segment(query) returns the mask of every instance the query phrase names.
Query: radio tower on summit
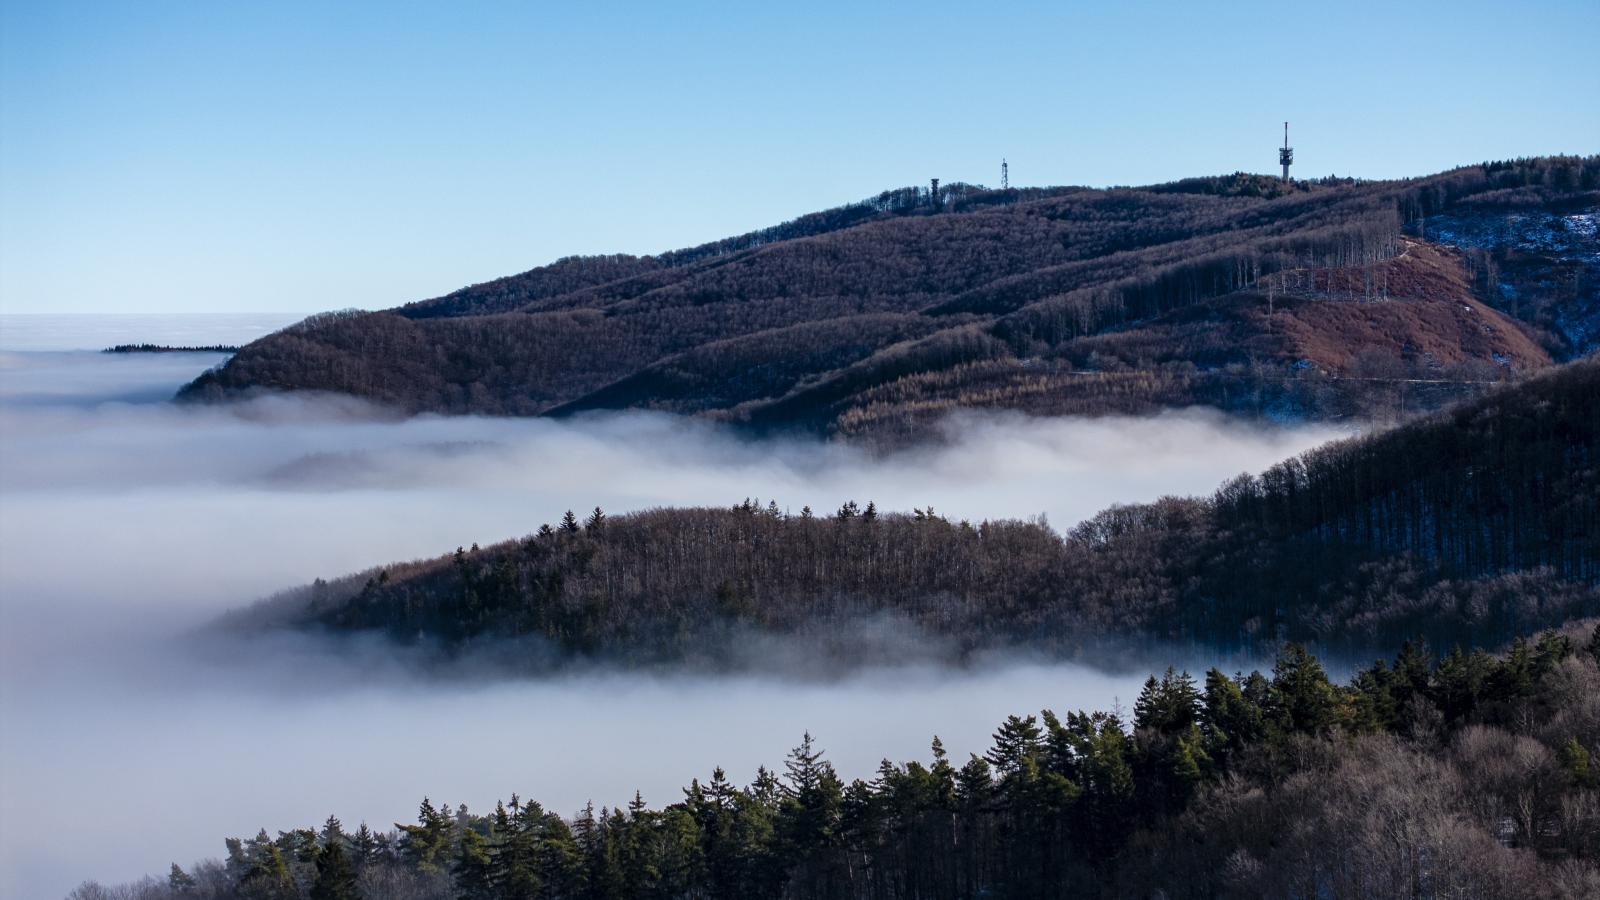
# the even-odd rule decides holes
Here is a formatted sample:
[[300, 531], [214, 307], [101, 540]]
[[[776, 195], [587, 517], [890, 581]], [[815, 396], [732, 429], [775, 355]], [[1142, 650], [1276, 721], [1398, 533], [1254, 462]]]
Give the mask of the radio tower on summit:
[[1007, 162], [1004, 158], [1002, 161], [1001, 174], [1001, 187], [1003, 191], [1009, 189], [1009, 183], [1008, 166]]
[[1282, 167], [1282, 181], [1287, 184], [1290, 180], [1290, 166], [1293, 161], [1293, 148], [1289, 146], [1288, 137], [1288, 124], [1287, 120], [1284, 124], [1284, 143], [1279, 153], [1279, 160]]

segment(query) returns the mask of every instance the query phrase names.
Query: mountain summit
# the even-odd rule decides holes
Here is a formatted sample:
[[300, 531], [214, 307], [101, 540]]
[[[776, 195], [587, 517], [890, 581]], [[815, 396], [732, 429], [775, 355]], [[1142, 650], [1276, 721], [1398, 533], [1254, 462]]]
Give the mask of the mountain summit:
[[255, 342], [183, 389], [180, 399], [217, 401], [265, 390], [345, 392], [408, 412], [543, 415], [607, 409], [652, 409], [708, 416], [753, 426], [897, 440], [913, 437], [946, 411], [994, 407], [1038, 414], [1140, 413], [1196, 403], [1268, 418], [1394, 417], [1456, 400], [1600, 345], [1599, 158], [1555, 157], [1477, 165], [1409, 181], [1293, 181], [1240, 174], [1137, 188], [986, 189], [965, 185], [900, 190], [750, 234], [658, 256], [576, 257], [389, 311], [323, 313]]

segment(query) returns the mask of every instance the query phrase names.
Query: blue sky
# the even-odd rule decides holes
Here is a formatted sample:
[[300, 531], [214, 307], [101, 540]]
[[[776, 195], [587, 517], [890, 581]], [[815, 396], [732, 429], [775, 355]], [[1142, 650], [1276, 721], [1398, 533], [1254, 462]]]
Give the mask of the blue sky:
[[736, 233], [931, 177], [996, 184], [1001, 156], [1010, 159], [1013, 184], [1138, 184], [1233, 170], [1274, 171], [1282, 120], [1290, 119], [1299, 175], [1420, 175], [1485, 159], [1563, 152], [1600, 153], [1600, 2], [1343, 4], [1053, 3], [554, 4], [4, 3], [0, 18], [0, 311], [266, 311], [391, 306], [579, 253], [660, 251]]

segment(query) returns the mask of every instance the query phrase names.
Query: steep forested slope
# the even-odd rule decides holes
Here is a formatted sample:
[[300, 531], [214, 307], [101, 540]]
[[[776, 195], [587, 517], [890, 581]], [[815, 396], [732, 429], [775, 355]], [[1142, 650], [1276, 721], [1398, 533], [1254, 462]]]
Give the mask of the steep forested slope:
[[594, 655], [629, 663], [685, 660], [737, 665], [754, 662], [778, 634], [853, 664], [907, 651], [953, 656], [1016, 644], [1058, 654], [1106, 647], [1110, 636], [1243, 647], [1290, 638], [1355, 651], [1416, 634], [1483, 645], [1600, 610], [1600, 363], [1590, 358], [1390, 431], [1329, 445], [1222, 487], [1214, 497], [1112, 508], [1061, 537], [1045, 526], [1017, 521], [950, 522], [931, 510], [892, 515], [852, 503], [820, 516], [747, 501], [733, 508], [661, 509], [612, 518], [596, 510], [584, 524], [573, 515], [526, 538], [290, 591], [230, 620], [238, 628], [289, 627], [380, 633], [460, 651], [503, 638], [521, 646], [529, 666]]
[[[928, 418], [956, 406], [998, 406], [1037, 412], [1131, 412], [1196, 402], [1272, 415], [1385, 415], [1434, 406], [1592, 347], [1589, 308], [1597, 305], [1592, 212], [1600, 206], [1600, 164], [1594, 159], [1554, 158], [1477, 166], [1405, 182], [1281, 182], [1244, 175], [1136, 189], [989, 191], [957, 184], [933, 194], [907, 189], [726, 241], [654, 257], [579, 257], [386, 312], [323, 314], [256, 342], [182, 391], [186, 399], [216, 400], [264, 388], [352, 393], [407, 410], [524, 415], [612, 408], [651, 408], [712, 415], [753, 424], [895, 437], [916, 433]], [[1516, 232], [1487, 225], [1536, 215], [1563, 238], [1533, 247]]]
[[171, 868], [164, 884], [152, 879], [112, 892], [88, 883], [68, 900], [221, 898], [441, 900], [669, 900], [976, 900], [980, 898], [1444, 898], [1579, 900], [1600, 892], [1600, 626], [1573, 626], [1493, 655], [1455, 651], [1440, 659], [1411, 642], [1339, 686], [1303, 648], [1287, 646], [1269, 673], [1208, 671], [1202, 682], [1173, 670], [1149, 679], [1131, 711], [1012, 714], [999, 725], [987, 753], [953, 760], [934, 736], [928, 761], [884, 762], [870, 780], [837, 771], [808, 733], [776, 772], [761, 767], [743, 788], [710, 759], [707, 781], [691, 780], [680, 798], [654, 808], [641, 796], [566, 815], [514, 794], [486, 814], [423, 798], [415, 824], [349, 830], [333, 815], [320, 826], [225, 840], [227, 859]]

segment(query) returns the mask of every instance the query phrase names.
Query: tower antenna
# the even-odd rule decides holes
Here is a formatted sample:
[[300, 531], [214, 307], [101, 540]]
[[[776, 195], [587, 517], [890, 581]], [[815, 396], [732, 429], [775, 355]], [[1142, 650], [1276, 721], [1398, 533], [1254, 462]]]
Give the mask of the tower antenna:
[[1287, 120], [1284, 124], [1284, 143], [1279, 153], [1280, 161], [1282, 168], [1282, 181], [1287, 184], [1290, 180], [1290, 166], [1293, 161], [1293, 148], [1289, 146], [1288, 133], [1288, 124]]
[[1008, 190], [1009, 188], [1008, 166], [1007, 161], [1003, 158], [1002, 162], [1001, 173], [1002, 190]]

